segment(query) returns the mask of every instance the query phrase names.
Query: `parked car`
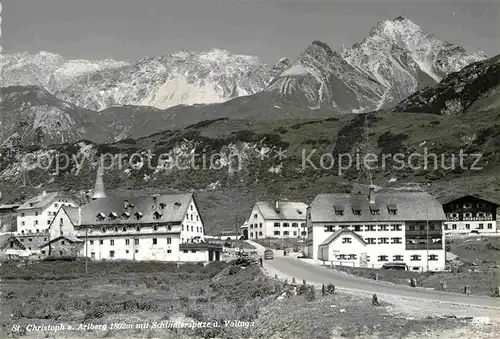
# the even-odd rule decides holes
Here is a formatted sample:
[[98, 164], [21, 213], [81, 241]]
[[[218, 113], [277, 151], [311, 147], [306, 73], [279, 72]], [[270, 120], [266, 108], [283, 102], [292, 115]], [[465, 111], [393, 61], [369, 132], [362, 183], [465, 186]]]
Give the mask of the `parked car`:
[[408, 266], [404, 263], [403, 262], [397, 263], [399, 262], [394, 262], [392, 263], [385, 263], [382, 267], [382, 269], [399, 270], [408, 270]]
[[272, 250], [268, 249], [264, 251], [264, 258], [265, 260], [269, 260], [274, 258], [274, 252]]

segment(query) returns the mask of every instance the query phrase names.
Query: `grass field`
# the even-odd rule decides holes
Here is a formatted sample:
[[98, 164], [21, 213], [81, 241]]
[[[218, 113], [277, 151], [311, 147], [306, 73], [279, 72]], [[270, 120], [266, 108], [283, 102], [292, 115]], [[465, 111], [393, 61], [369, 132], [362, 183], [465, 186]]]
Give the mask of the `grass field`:
[[[125, 262], [111, 263], [102, 262], [90, 264], [87, 277], [82, 262], [39, 262], [28, 264], [9, 262], [0, 267], [2, 291], [0, 323], [0, 337], [47, 338], [227, 338], [235, 339], [240, 338], [329, 338], [333, 337], [360, 338], [382, 337], [389, 338], [404, 338], [415, 333], [426, 333], [428, 328], [439, 331], [464, 328], [469, 322], [457, 319], [417, 319], [406, 316], [391, 305], [382, 301], [379, 307], [372, 306], [370, 298], [341, 294], [322, 297], [320, 291], [308, 301], [301, 295], [280, 300], [276, 299], [288, 288], [284, 283], [265, 277], [257, 265], [243, 266], [236, 263], [214, 263], [205, 267], [194, 264], [186, 264], [178, 267], [174, 264]], [[154, 328], [154, 324], [164, 324], [175, 321], [191, 324], [212, 323], [220, 326], [176, 329]], [[65, 326], [59, 332], [47, 328], [40, 331], [12, 331], [15, 325], [24, 330], [28, 325]], [[74, 330], [67, 330], [71, 324]], [[85, 329], [78, 326], [94, 327]]]

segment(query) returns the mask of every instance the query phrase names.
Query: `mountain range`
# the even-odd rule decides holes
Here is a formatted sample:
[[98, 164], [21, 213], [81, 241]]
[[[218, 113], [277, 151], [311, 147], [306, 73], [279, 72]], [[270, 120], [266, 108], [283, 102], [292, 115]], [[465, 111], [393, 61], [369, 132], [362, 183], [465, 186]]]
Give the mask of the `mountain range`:
[[[437, 154], [457, 152], [462, 149], [483, 155], [484, 170], [478, 172], [429, 170], [403, 172], [388, 170], [374, 175], [374, 180], [383, 184], [408, 181], [429, 185], [431, 191], [441, 194], [450, 187], [473, 187], [483, 191], [498, 188], [500, 161], [500, 55], [489, 59], [483, 52], [468, 52], [461, 47], [440, 40], [405, 17], [379, 22], [361, 42], [337, 52], [322, 41], [313, 41], [296, 59], [282, 58], [270, 67], [256, 57], [239, 55], [214, 48], [203, 52], [184, 51], [165, 56], [145, 58], [138, 62], [70, 60], [48, 52], [7, 54], [0, 55], [2, 89], [0, 95], [0, 181], [3, 187], [18, 186], [21, 173], [26, 171], [33, 185], [57, 184], [62, 187], [80, 189], [91, 187], [95, 174], [95, 161], [80, 167], [74, 162], [64, 171], [27, 169], [21, 160], [27, 154], [53, 158], [62, 153], [78, 159], [105, 153], [146, 154], [148, 150], [156, 154], [150, 159], [154, 167], [136, 170], [129, 165], [107, 172], [107, 186], [137, 189], [152, 189], [197, 190], [227, 210], [247, 210], [238, 202], [267, 198], [305, 199], [324, 189], [347, 190], [350, 183], [359, 179], [359, 173], [351, 172], [334, 176], [329, 171], [300, 171], [301, 150], [314, 148], [332, 154], [353, 152], [364, 140], [369, 125], [369, 143], [376, 154], [420, 152], [425, 147]], [[194, 171], [168, 170], [159, 162], [158, 154], [166, 154], [183, 162], [206, 149], [223, 154], [236, 150], [242, 157], [243, 171]], [[273, 159], [257, 160], [254, 155], [261, 149], [273, 150], [286, 147], [289, 162], [277, 163]], [[234, 227], [232, 218], [226, 221], [212, 220], [217, 227]], [[230, 159], [220, 159], [223, 169], [230, 168]], [[208, 214], [214, 212], [215, 205], [205, 209]]]

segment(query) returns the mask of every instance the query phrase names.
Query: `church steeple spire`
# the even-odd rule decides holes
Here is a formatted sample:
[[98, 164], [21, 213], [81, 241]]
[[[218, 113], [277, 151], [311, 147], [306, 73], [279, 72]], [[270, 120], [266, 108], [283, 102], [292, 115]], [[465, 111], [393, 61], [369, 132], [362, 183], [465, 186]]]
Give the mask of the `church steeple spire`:
[[91, 196], [92, 200], [99, 199], [107, 198], [107, 196], [105, 190], [103, 178], [104, 173], [103, 164], [101, 163], [100, 162], [99, 167], [97, 173], [95, 184], [92, 197]]

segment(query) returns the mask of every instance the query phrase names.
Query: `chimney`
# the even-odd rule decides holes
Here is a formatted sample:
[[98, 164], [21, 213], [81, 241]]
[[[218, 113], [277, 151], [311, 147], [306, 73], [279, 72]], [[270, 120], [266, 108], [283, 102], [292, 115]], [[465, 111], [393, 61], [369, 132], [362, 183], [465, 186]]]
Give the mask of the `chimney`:
[[279, 201], [276, 200], [275, 203], [275, 210], [278, 211], [279, 211]]
[[370, 185], [369, 188], [369, 203], [371, 204], [375, 204], [375, 185]]
[[104, 185], [103, 177], [104, 173], [103, 165], [104, 164], [100, 163], [97, 173], [94, 189], [92, 197], [92, 200], [99, 199], [107, 198], [107, 196], [105, 192]]

